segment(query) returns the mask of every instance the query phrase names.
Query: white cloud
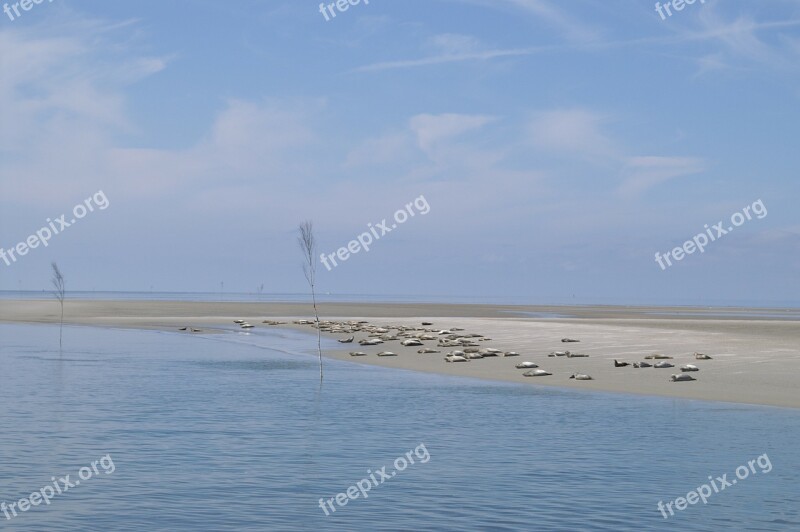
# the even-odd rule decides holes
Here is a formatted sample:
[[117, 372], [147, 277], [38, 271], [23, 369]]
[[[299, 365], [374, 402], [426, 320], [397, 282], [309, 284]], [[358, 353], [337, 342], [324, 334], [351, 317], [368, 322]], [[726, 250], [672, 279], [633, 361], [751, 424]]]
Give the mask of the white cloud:
[[453, 114], [443, 114], [437, 115], [421, 114], [411, 118], [409, 123], [411, 131], [415, 134], [419, 148], [429, 154], [441, 141], [448, 141], [462, 134], [480, 129], [495, 119], [489, 116]]
[[640, 194], [657, 185], [676, 178], [697, 174], [705, 170], [705, 164], [702, 159], [687, 157], [641, 156], [627, 158], [625, 172], [626, 177], [619, 189], [620, 194], [628, 196]]
[[544, 0], [505, 0], [505, 1], [525, 10], [557, 28], [571, 40], [580, 41], [588, 41], [597, 38], [599, 33], [597, 30], [567, 14], [552, 2]]
[[[114, 144], [112, 140], [117, 134], [130, 132], [135, 128], [128, 112], [125, 91], [129, 85], [161, 70], [166, 66], [166, 59], [136, 55], [120, 46], [106, 46], [105, 33], [115, 30], [96, 22], [66, 20], [45, 28], [36, 26], [0, 31], [0, 49], [14, 51], [3, 54], [0, 68], [0, 148], [7, 163], [0, 167], [0, 180], [5, 194], [22, 204], [53, 204], [73, 195], [79, 190], [93, 192], [113, 178]], [[129, 24], [115, 25], [117, 31]]]
[[435, 36], [430, 39], [428, 44], [432, 51], [438, 54], [445, 55], [450, 55], [473, 54], [481, 51], [483, 47], [478, 39], [469, 35], [446, 33], [448, 34], [440, 34]]
[[[576, 42], [586, 42], [596, 39], [600, 33], [598, 29], [591, 25], [577, 19], [550, 0], [458, 0], [464, 3], [475, 4], [494, 9], [507, 9], [520, 10], [545, 23], [547, 27], [551, 27], [559, 32], [569, 40]], [[562, 3], [562, 5], [572, 5], [572, 4]]]
[[[529, 125], [530, 140], [538, 149], [550, 154], [558, 154], [572, 159], [577, 158], [585, 161], [602, 171], [599, 175], [605, 174], [623, 180], [617, 188], [617, 193], [624, 197], [632, 197], [637, 196], [658, 185], [675, 178], [699, 173], [705, 170], [705, 164], [702, 159], [689, 157], [647, 156], [628, 155], [631, 149], [616, 140], [603, 129], [608, 117], [595, 112], [583, 109], [568, 109], [542, 112], [536, 115]], [[622, 174], [615, 175], [619, 168]]]
[[456, 53], [446, 53], [414, 59], [387, 61], [374, 63], [354, 69], [354, 72], [362, 72], [377, 71], [406, 68], [422, 67], [449, 63], [479, 61], [486, 61], [498, 58], [525, 56], [531, 55], [554, 48], [555, 47], [544, 46], [540, 47], [535, 47], [511, 49], [496, 49], [480, 51]]
[[358, 145], [349, 152], [346, 159], [346, 166], [351, 168], [366, 165], [386, 165], [409, 161], [415, 148], [413, 137], [405, 131], [392, 132], [380, 137], [367, 139]]
[[574, 155], [591, 160], [605, 159], [617, 157], [620, 150], [610, 136], [603, 131], [602, 126], [607, 121], [606, 117], [597, 113], [583, 109], [564, 109], [543, 112], [536, 115], [529, 125], [530, 140], [540, 149]]

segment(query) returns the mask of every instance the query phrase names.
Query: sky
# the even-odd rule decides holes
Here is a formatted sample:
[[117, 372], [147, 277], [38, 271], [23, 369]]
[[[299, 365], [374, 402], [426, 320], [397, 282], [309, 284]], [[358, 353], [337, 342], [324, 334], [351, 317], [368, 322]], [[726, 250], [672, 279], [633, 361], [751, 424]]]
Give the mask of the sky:
[[[69, 290], [227, 292], [300, 293], [307, 290], [297, 238], [299, 223], [312, 220], [320, 254], [333, 255], [337, 266], [316, 261], [317, 288], [321, 293], [497, 299], [510, 302], [599, 304], [796, 305], [800, 302], [800, 184], [800, 0], [707, 0], [667, 11], [646, 0], [369, 0], [340, 10], [307, 0], [216, 1], [196, 0], [46, 1], [0, 15], [0, 247], [16, 255], [0, 261], [0, 290], [48, 290], [51, 262], [57, 261]], [[373, 232], [371, 245], [338, 251], [385, 220], [390, 233]], [[415, 216], [396, 224], [395, 212], [408, 206]], [[732, 230], [731, 216], [738, 212], [751, 215]], [[670, 267], [655, 256], [673, 253]], [[70, 226], [58, 229], [61, 214]]]

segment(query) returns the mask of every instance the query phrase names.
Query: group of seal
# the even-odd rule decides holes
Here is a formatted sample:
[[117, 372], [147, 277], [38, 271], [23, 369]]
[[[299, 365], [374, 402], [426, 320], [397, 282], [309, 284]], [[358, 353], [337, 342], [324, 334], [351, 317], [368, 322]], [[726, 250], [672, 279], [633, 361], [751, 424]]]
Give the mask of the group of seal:
[[[405, 347], [420, 347], [417, 354], [437, 354], [442, 352], [439, 348], [455, 348], [446, 352], [443, 358], [446, 363], [469, 362], [485, 358], [500, 357], [520, 357], [520, 353], [512, 350], [508, 351], [484, 346], [491, 339], [482, 334], [465, 332], [462, 328], [452, 327], [448, 329], [433, 328], [433, 322], [423, 321], [420, 326], [398, 325], [376, 325], [364, 320], [337, 321], [329, 320], [316, 321], [308, 320], [295, 320], [293, 324], [310, 326], [331, 334], [345, 334], [349, 336], [337, 339], [341, 343], [352, 343], [356, 341], [362, 346], [376, 346], [386, 343], [396, 341]], [[526, 370], [521, 374], [526, 377], [552, 376], [551, 372], [539, 368], [538, 364], [526, 361], [515, 364], [515, 368]], [[583, 358], [589, 355], [565, 351], [557, 351], [548, 356], [563, 356], [569, 358]], [[575, 380], [593, 380], [591, 376], [581, 373], [572, 373], [568, 378]], [[374, 355], [380, 357], [397, 357], [398, 353], [384, 349]], [[369, 355], [365, 351], [349, 351], [351, 357], [362, 357]], [[561, 338], [562, 343], [576, 343], [581, 340], [571, 338]], [[436, 348], [428, 346], [424, 343], [436, 341]], [[356, 340], [357, 334], [361, 338]]]
[[[420, 347], [417, 354], [438, 354], [442, 352], [439, 348], [453, 348], [446, 352], [443, 358], [446, 363], [468, 362], [491, 357], [518, 357], [521, 353], [484, 346], [491, 339], [482, 334], [468, 333], [461, 328], [437, 329], [432, 321], [422, 321], [421, 326], [403, 325], [376, 325], [364, 320], [332, 321], [294, 320], [294, 324], [310, 326], [331, 334], [345, 334], [349, 336], [337, 339], [341, 343], [353, 343], [359, 335], [358, 344], [362, 346], [375, 346], [394, 341], [405, 347]], [[613, 359], [614, 368], [632, 367], [636, 369], [649, 368], [659, 369], [676, 367], [669, 361], [674, 357], [661, 354], [652, 354], [644, 357], [644, 361], [630, 363]], [[515, 363], [515, 369], [526, 370], [521, 374], [526, 377], [553, 376], [551, 372], [539, 368], [538, 364], [528, 361]], [[670, 381], [679, 382], [697, 380], [689, 374], [701, 370], [696, 364], [686, 364], [680, 367], [681, 373], [671, 375]], [[568, 351], [553, 351], [548, 357], [583, 358], [590, 355]], [[577, 381], [594, 380], [589, 374], [574, 372], [568, 378]], [[375, 354], [379, 357], [397, 357], [398, 353], [388, 350], [384, 350]], [[710, 360], [713, 358], [703, 353], [694, 353], [695, 360]], [[365, 351], [352, 351], [348, 353], [354, 357], [369, 356]], [[561, 343], [579, 343], [578, 339], [563, 337]], [[436, 341], [436, 349], [424, 343]]]
[[[446, 352], [443, 358], [446, 363], [467, 362], [484, 358], [497, 357], [517, 357], [521, 354], [516, 351], [506, 351], [496, 348], [486, 347], [485, 343], [492, 340], [482, 334], [465, 332], [463, 328], [453, 327], [446, 329], [433, 328], [433, 322], [423, 321], [420, 326], [396, 325], [375, 325], [363, 320], [336, 321], [330, 320], [317, 321], [307, 320], [295, 320], [293, 324], [310, 326], [331, 334], [346, 334], [346, 337], [337, 339], [341, 343], [354, 343], [357, 335], [362, 337], [356, 341], [361, 346], [377, 346], [389, 342], [398, 341], [403, 347], [420, 347], [417, 354], [437, 354], [442, 352], [440, 348], [455, 348]], [[399, 356], [393, 351], [382, 351], [375, 354], [380, 357]], [[348, 353], [354, 357], [369, 356], [365, 351], [352, 351]], [[425, 342], [436, 341], [436, 347], [426, 346]]]
[[[588, 357], [590, 355], [578, 353], [574, 353], [570, 351], [555, 351], [546, 356], [551, 357], [580, 358]], [[524, 372], [522, 376], [530, 377], [551, 376], [553, 373], [540, 369], [531, 369]], [[515, 367], [518, 369], [536, 368], [540, 367], [536, 363], [526, 361], [527, 362], [518, 363]], [[573, 373], [568, 379], [581, 380], [593, 380], [592, 377], [586, 374], [578, 373]], [[569, 338], [562, 338], [561, 343], [575, 343], [580, 342], [580, 340]]]
[[[655, 369], [671, 368], [675, 367], [673, 363], [667, 362], [675, 357], [661, 354], [654, 354], [643, 357], [647, 360], [660, 360], [653, 364], [646, 362], [634, 362], [632, 366], [637, 369], [651, 367]], [[698, 380], [687, 373], [700, 371], [700, 368], [694, 364], [686, 364], [680, 367], [682, 374], [672, 374], [669, 379], [673, 382], [681, 382]], [[695, 352], [694, 355], [695, 360], [712, 360], [712, 357], [703, 353]], [[614, 367], [623, 367], [632, 365], [628, 362], [620, 362], [614, 359]]]

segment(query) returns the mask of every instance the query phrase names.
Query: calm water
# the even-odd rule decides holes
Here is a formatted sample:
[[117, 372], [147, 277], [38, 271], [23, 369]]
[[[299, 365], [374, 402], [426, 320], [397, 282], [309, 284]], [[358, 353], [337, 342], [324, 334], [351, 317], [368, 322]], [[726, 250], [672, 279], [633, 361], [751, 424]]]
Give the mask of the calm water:
[[[110, 453], [115, 469], [112, 474], [99, 473], [69, 491], [8, 521], [0, 513], [0, 530], [720, 530], [724, 528], [759, 530], [799, 530], [800, 411], [618, 395], [583, 393], [444, 377], [326, 361], [326, 381], [320, 390], [315, 358], [304, 351], [313, 345], [308, 336], [274, 330], [213, 336], [65, 327], [65, 351], [58, 355], [57, 327], [0, 325], [0, 501], [13, 502], [70, 473], [74, 482], [79, 469]], [[657, 509], [658, 500], [671, 501], [706, 481], [709, 475], [720, 476], [766, 452], [774, 469], [758, 473], [665, 521]], [[431, 460], [414, 464], [327, 518], [318, 505], [319, 497], [331, 498], [386, 464], [422, 443]]]
[[[650, 306], [654, 305], [669, 306], [694, 306], [700, 310], [712, 308], [752, 308], [779, 309], [779, 314], [775, 317], [788, 318], [783, 313], [786, 308], [796, 315], [800, 307], [800, 301], [793, 300], [777, 301], [743, 300], [709, 300], [695, 301], [680, 299], [647, 299], [635, 300], [609, 297], [599, 300], [570, 297], [548, 298], [510, 295], [502, 296], [459, 296], [440, 294], [344, 294], [318, 293], [317, 300], [321, 302], [422, 303], [508, 305], [551, 305], [558, 306], [587, 305]], [[154, 291], [140, 292], [118, 291], [69, 291], [68, 297], [72, 299], [87, 300], [134, 300], [157, 301], [206, 301], [245, 302], [310, 302], [310, 293], [272, 293], [200, 292], [162, 292]], [[0, 299], [54, 299], [51, 290], [0, 290]], [[741, 317], [750, 317], [750, 312], [744, 312]]]

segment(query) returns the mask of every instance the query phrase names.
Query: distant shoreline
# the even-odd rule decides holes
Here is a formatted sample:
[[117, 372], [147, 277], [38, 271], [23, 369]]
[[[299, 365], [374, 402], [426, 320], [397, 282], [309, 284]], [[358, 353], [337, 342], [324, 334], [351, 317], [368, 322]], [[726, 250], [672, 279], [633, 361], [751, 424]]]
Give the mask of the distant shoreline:
[[[411, 317], [417, 314], [428, 313], [432, 315], [459, 317], [546, 317], [569, 319], [616, 319], [625, 318], [648, 319], [733, 319], [800, 320], [800, 308], [782, 307], [710, 306], [608, 305], [532, 305], [465, 303], [358, 301], [327, 301], [318, 299], [322, 315], [341, 316], [349, 315], [359, 309], [366, 309], [367, 315], [378, 317]], [[77, 310], [76, 318], [82, 319], [96, 315], [99, 308], [111, 307], [123, 310], [127, 313], [126, 317], [172, 317], [177, 310], [201, 317], [213, 316], [221, 313], [261, 312], [266, 316], [307, 316], [311, 308], [310, 301], [260, 301], [160, 299], [110, 299], [68, 298], [66, 303]], [[40, 298], [0, 298], [0, 321], [25, 321], [25, 316], [39, 318], [43, 309], [54, 298], [44, 296]], [[21, 320], [13, 316], [12, 307], [20, 314]], [[28, 310], [34, 308], [33, 314], [28, 314]]]
[[[800, 368], [800, 321], [769, 316], [740, 317], [741, 309], [687, 309], [673, 307], [549, 306], [341, 303], [321, 303], [320, 320], [364, 320], [384, 326], [422, 327], [421, 321], [432, 321], [434, 330], [457, 327], [492, 338], [480, 346], [520, 352], [520, 357], [493, 357], [462, 363], [445, 363], [443, 354], [456, 348], [437, 348], [437, 341], [426, 341], [424, 346], [439, 349], [442, 353], [418, 354], [418, 347], [404, 347], [397, 340], [369, 348], [354, 342], [323, 353], [326, 357], [387, 367], [476, 378], [601, 391], [800, 408], [800, 399], [795, 378]], [[158, 330], [176, 332], [183, 326], [202, 328], [202, 334], [240, 332], [233, 319], [245, 319], [255, 326], [254, 332], [273, 327], [262, 323], [266, 318], [291, 322], [281, 326], [314, 334], [312, 326], [291, 324], [292, 319], [312, 319], [308, 303], [262, 303], [157, 301], [67, 300], [65, 307], [65, 324]], [[58, 304], [53, 300], [0, 300], [0, 323], [58, 323]], [[669, 355], [675, 368], [614, 368], [614, 359], [630, 363], [644, 361], [645, 356], [657, 353]], [[531, 361], [554, 375], [542, 377], [524, 377], [514, 364], [524, 361]], [[669, 377], [687, 363], [700, 366], [693, 382], [671, 382]], [[548, 357], [551, 352], [566, 350], [590, 355], [585, 358]], [[577, 382], [568, 378], [573, 373], [588, 373], [594, 380]], [[712, 356], [712, 360], [695, 361], [695, 350]], [[376, 357], [377, 352], [387, 350], [398, 353], [393, 357]], [[561, 343], [563, 337], [578, 338], [580, 343]], [[364, 351], [368, 356], [351, 357], [348, 351]], [[527, 316], [523, 314], [570, 316], [547, 318]], [[763, 309], [743, 309], [747, 312], [763, 313]], [[325, 335], [342, 339], [343, 335]]]
[[[576, 302], [567, 298], [562, 301], [530, 302], [528, 298], [473, 296], [422, 295], [362, 294], [344, 294], [317, 293], [317, 301], [329, 304], [387, 304], [450, 305], [462, 305], [496, 307], [539, 308], [610, 308], [702, 311], [715, 309], [721, 311], [789, 312], [800, 314], [800, 301], [786, 301], [771, 303], [754, 303], [749, 301], [676, 303], [642, 302]], [[120, 291], [70, 291], [70, 300], [93, 301], [193, 302], [200, 303], [246, 303], [261, 304], [310, 303], [311, 297], [308, 292], [294, 293], [215, 292], [142, 292]], [[0, 290], [0, 300], [52, 300], [52, 292], [49, 288], [36, 291], [24, 290]]]

